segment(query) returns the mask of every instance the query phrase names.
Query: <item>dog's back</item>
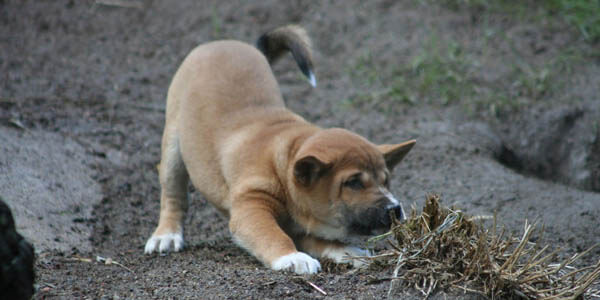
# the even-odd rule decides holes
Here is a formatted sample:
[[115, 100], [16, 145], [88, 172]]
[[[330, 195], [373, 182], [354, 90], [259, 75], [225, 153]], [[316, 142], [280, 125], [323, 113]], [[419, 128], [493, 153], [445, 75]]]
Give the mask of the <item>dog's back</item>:
[[[283, 107], [284, 103], [276, 80], [273, 75], [269, 63], [273, 63], [287, 51], [292, 53], [300, 68], [314, 86], [316, 82], [312, 69], [312, 59], [310, 41], [302, 28], [291, 25], [274, 30], [263, 35], [257, 40], [257, 48], [245, 43], [233, 40], [217, 41], [204, 44], [199, 46], [188, 55], [175, 75], [168, 92], [167, 119], [173, 114], [179, 114], [178, 106], [190, 107], [186, 101], [194, 101], [207, 102], [203, 105], [191, 104], [202, 109], [189, 113], [189, 117], [194, 118], [202, 116], [202, 122], [208, 125], [216, 123], [209, 117], [214, 116], [222, 117], [231, 113], [236, 113], [248, 107]], [[219, 120], [221, 124], [225, 120]]]
[[176, 74], [169, 89], [168, 102], [168, 107], [194, 107], [194, 111], [181, 111], [182, 122], [199, 122], [206, 123], [202, 127], [209, 127], [227, 120], [214, 120], [210, 117], [217, 116], [222, 117], [250, 106], [283, 106], [283, 101], [276, 81], [264, 55], [251, 45], [237, 41], [229, 41], [212, 42], [199, 46], [189, 54]]

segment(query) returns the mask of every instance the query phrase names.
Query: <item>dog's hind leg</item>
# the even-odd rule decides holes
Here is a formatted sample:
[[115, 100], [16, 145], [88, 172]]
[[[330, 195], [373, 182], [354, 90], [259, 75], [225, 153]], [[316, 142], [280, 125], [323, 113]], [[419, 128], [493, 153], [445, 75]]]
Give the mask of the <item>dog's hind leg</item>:
[[172, 251], [178, 252], [184, 247], [183, 230], [183, 221], [188, 208], [188, 192], [187, 192], [189, 177], [180, 152], [178, 138], [175, 129], [166, 127], [163, 137], [162, 145], [161, 162], [159, 168], [161, 191], [159, 224], [151, 237], [147, 242], [145, 246], [145, 253]]

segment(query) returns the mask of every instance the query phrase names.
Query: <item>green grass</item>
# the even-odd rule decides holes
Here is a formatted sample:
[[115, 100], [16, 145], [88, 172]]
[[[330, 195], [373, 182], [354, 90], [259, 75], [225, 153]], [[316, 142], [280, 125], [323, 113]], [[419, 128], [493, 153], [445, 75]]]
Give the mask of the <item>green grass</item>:
[[[425, 104], [442, 106], [456, 104], [461, 105], [468, 113], [478, 113], [482, 112], [497, 115], [518, 109], [523, 106], [551, 97], [564, 86], [574, 64], [583, 61], [581, 54], [572, 49], [567, 49], [547, 62], [535, 64], [518, 58], [518, 53], [506, 54], [507, 71], [501, 72], [487, 69], [481, 66], [479, 60], [486, 59], [485, 55], [470, 53], [454, 40], [441, 38], [438, 34], [433, 33], [406, 63], [393, 66], [379, 66], [372, 53], [367, 53], [359, 57], [349, 68], [350, 75], [356, 84], [358, 92], [345, 102], [352, 106], [373, 108], [383, 112], [392, 113], [400, 104], [407, 105]], [[487, 72], [495, 73], [488, 79], [480, 74]], [[494, 49], [486, 49], [491, 51], [491, 56], [495, 55]], [[501, 41], [511, 43], [510, 39]]]
[[[537, 11], [536, 16], [540, 19], [558, 19], [563, 20], [575, 27], [578, 30], [585, 40], [591, 43], [596, 43], [600, 41], [600, 1], [596, 0], [521, 0], [523, 1], [514, 0], [442, 0], [441, 2], [433, 1], [433, 3], [440, 3], [452, 9], [458, 9], [463, 7], [476, 10], [478, 13], [485, 12], [496, 12], [508, 14], [519, 17], [526, 15], [531, 15], [531, 11]], [[432, 3], [431, 0], [422, 0], [419, 2], [425, 2]]]
[[600, 41], [600, 1], [594, 0], [545, 0], [545, 5], [549, 12], [563, 17], [568, 22], [578, 28], [578, 29], [587, 41], [596, 42]]
[[[445, 0], [443, 5], [477, 7], [481, 12], [478, 37], [461, 43], [449, 34], [437, 34], [435, 28], [428, 28], [429, 33], [418, 48], [413, 50], [414, 55], [393, 65], [377, 60], [378, 54], [367, 52], [355, 59], [347, 68], [357, 92], [344, 101], [346, 105], [378, 110], [385, 113], [392, 113], [406, 105], [461, 105], [469, 113], [482, 113], [496, 116], [511, 112], [545, 99], [559, 98], [570, 102], [578, 99], [567, 99], [569, 78], [589, 59], [596, 60], [600, 57], [600, 50], [593, 50], [593, 46], [585, 49], [575, 44], [561, 50], [551, 49], [552, 55], [539, 56], [533, 55], [525, 56], [522, 49], [524, 41], [517, 35], [507, 35], [503, 27], [488, 22], [486, 11], [503, 12], [514, 22], [538, 22], [530, 15], [560, 17], [579, 16], [571, 22], [587, 22], [593, 25], [585, 27], [586, 40], [591, 41], [598, 38], [599, 33], [595, 34], [594, 29], [600, 26], [588, 22], [597, 17], [577, 12], [588, 7], [600, 17], [600, 10], [596, 7], [600, 2], [561, 0], [544, 0], [532, 11], [528, 11], [529, 6], [538, 3], [528, 0], [521, 2], [505, 0]], [[555, 26], [547, 22], [538, 26]], [[578, 5], [566, 5], [576, 1]]]
[[[456, 102], [460, 99], [469, 98], [475, 93], [473, 84], [468, 77], [470, 72], [471, 65], [461, 47], [456, 43], [452, 42], [446, 43], [442, 41], [434, 34], [428, 40], [419, 54], [411, 58], [409, 64], [397, 66], [387, 75], [377, 68], [370, 52], [358, 58], [354, 65], [350, 68], [351, 74], [361, 86], [361, 92], [353, 96], [348, 103], [360, 105], [368, 103], [377, 105], [382, 102], [392, 102], [389, 104], [405, 103], [412, 104], [425, 102], [444, 105]], [[381, 109], [387, 110], [386, 106]]]
[[432, 34], [417, 55], [411, 58], [408, 64], [396, 66], [387, 74], [378, 68], [370, 53], [360, 56], [351, 69], [351, 74], [357, 82], [362, 82], [361, 92], [353, 96], [348, 102], [359, 105], [370, 103], [391, 102], [390, 104], [405, 103], [409, 104], [424, 103], [439, 104], [444, 105], [454, 103], [461, 99], [470, 98], [475, 94], [473, 83], [469, 76], [472, 65], [468, 57], [457, 43], [451, 41], [447, 43], [439, 38], [436, 34]]
[[470, 96], [474, 93], [472, 82], [470, 82], [469, 75], [472, 65], [460, 46], [452, 40], [445, 45], [440, 44], [440, 41], [434, 34], [426, 45], [424, 51], [417, 55], [411, 60], [410, 69], [399, 70], [397, 78], [392, 90], [391, 97], [399, 92], [406, 93], [404, 76], [402, 74], [407, 73], [414, 80], [416, 96], [428, 102], [437, 102], [441, 104], [448, 104]]
[[214, 39], [219, 39], [223, 37], [223, 21], [216, 6], [213, 5], [211, 8], [211, 16], [212, 38]]

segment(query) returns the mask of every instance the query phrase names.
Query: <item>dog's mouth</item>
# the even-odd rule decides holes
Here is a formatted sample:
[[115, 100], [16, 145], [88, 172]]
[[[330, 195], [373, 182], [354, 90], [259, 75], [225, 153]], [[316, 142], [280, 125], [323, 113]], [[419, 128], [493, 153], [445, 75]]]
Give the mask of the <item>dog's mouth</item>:
[[349, 212], [347, 215], [349, 233], [356, 235], [376, 235], [384, 233], [388, 231], [394, 220], [401, 221], [405, 218], [401, 206], [397, 205], [398, 206], [388, 206], [386, 207], [382, 206], [370, 207], [359, 212]]

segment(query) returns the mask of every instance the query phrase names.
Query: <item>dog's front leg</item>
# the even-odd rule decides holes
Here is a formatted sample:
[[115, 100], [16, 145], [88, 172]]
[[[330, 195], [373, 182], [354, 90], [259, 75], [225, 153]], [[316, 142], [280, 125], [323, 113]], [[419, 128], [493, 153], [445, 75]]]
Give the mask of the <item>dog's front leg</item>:
[[172, 130], [165, 129], [165, 133], [163, 137], [162, 156], [159, 167], [161, 191], [159, 224], [151, 237], [147, 242], [145, 248], [145, 253], [151, 253], [155, 251], [162, 253], [172, 250], [176, 252], [181, 250], [184, 246], [183, 231], [183, 222], [188, 206], [188, 196], [187, 192], [189, 177], [181, 156], [177, 140]]
[[271, 196], [261, 193], [250, 193], [234, 200], [231, 211], [231, 217], [229, 225], [230, 229], [235, 241], [242, 247], [246, 249], [267, 266], [275, 270], [291, 270], [298, 274], [310, 274], [318, 272], [321, 268], [320, 263], [315, 259], [304, 253], [298, 251], [293, 241], [282, 229], [277, 222], [276, 218], [279, 204]]
[[161, 207], [159, 219], [159, 223], [152, 236], [147, 242], [145, 246], [145, 253], [149, 254], [155, 251], [162, 253], [172, 251], [178, 252], [184, 247], [183, 230], [183, 220], [187, 210], [187, 196], [173, 197], [168, 197], [163, 191], [161, 198]]
[[302, 250], [316, 257], [328, 258], [331, 259], [337, 263], [350, 263], [355, 267], [363, 266], [366, 262], [356, 257], [363, 257], [370, 256], [370, 252], [367, 250], [345, 244], [341, 242], [322, 239], [311, 235], [300, 236], [297, 240], [298, 247]]

